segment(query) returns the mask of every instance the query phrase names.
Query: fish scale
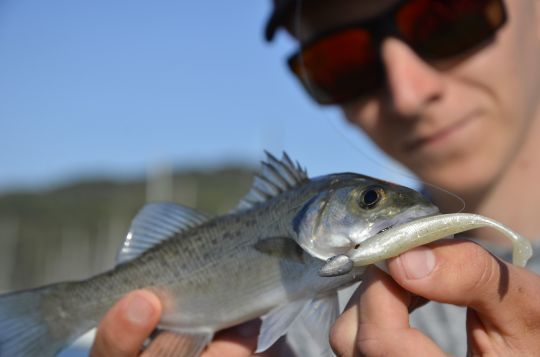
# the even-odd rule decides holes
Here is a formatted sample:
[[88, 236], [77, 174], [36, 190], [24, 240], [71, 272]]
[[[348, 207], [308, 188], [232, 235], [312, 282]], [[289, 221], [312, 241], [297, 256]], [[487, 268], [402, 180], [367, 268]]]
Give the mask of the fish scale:
[[[53, 355], [72, 342], [75, 338], [94, 326], [119, 298], [131, 290], [143, 288], [154, 291], [164, 306], [159, 327], [182, 335], [184, 343], [174, 344], [177, 355], [196, 356], [217, 331], [262, 316], [262, 323], [258, 344], [258, 352], [268, 348], [282, 335], [299, 326], [315, 338], [310, 343], [317, 344], [325, 354], [332, 355], [328, 341], [329, 327], [336, 318], [337, 290], [359, 280], [364, 268], [359, 268], [342, 275], [328, 278], [318, 275], [327, 258], [342, 253], [373, 235], [382, 228], [434, 213], [438, 210], [416, 191], [362, 175], [350, 173], [335, 174], [309, 179], [305, 170], [285, 155], [279, 160], [267, 153], [267, 158], [251, 189], [235, 209], [226, 214], [212, 218], [188, 207], [170, 203], [151, 203], [142, 208], [134, 219], [118, 258], [119, 263], [114, 269], [83, 281], [62, 283], [0, 296], [0, 356]], [[366, 194], [377, 194], [378, 204], [366, 208], [362, 201]]]

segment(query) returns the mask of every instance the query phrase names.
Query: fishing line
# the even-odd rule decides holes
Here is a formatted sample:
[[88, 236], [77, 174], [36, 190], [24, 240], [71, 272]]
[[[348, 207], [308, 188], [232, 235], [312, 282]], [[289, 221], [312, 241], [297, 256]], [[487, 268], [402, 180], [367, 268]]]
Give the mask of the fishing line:
[[[351, 137], [353, 129], [357, 135], [358, 134], [365, 137], [365, 134], [355, 127], [351, 127], [347, 130], [341, 126], [338, 125], [334, 119], [329, 116], [326, 111], [324, 116], [337, 133], [338, 132], [346, 141], [350, 145], [364, 157], [373, 164], [378, 166], [391, 173], [409, 180], [421, 184], [420, 188], [425, 187], [430, 187], [441, 192], [458, 201], [461, 207], [456, 213], [460, 213], [465, 210], [466, 204], [464, 200], [458, 195], [438, 185], [422, 180], [408, 171], [400, 170], [398, 164], [394, 165], [387, 165], [383, 162], [377, 160], [373, 157], [367, 154], [357, 138], [355, 139]], [[394, 161], [391, 157], [389, 161]], [[387, 158], [386, 154], [382, 154]]]
[[[411, 181], [419, 183], [421, 187], [429, 187], [444, 193], [452, 199], [458, 201], [461, 207], [457, 212], [459, 213], [465, 211], [466, 203], [459, 195], [448, 190], [438, 185], [422, 180], [411, 173], [401, 170], [395, 166], [390, 166], [377, 160], [373, 157], [367, 154], [358, 139], [353, 139], [350, 136], [353, 129], [358, 135], [367, 136], [358, 128], [350, 128], [346, 131], [335, 122], [337, 121], [330, 117], [326, 110], [319, 108], [322, 115], [329, 124], [340, 136], [344, 138], [347, 143], [365, 159], [375, 166], [383, 169], [391, 173]], [[297, 39], [303, 39], [301, 26], [302, 16], [303, 0], [299, 0], [295, 2], [295, 7], [293, 17], [293, 26], [292, 30]], [[307, 86], [311, 86], [310, 77], [306, 70], [304, 58], [300, 50], [299, 62], [301, 74]], [[385, 153], [385, 158], [389, 157]]]

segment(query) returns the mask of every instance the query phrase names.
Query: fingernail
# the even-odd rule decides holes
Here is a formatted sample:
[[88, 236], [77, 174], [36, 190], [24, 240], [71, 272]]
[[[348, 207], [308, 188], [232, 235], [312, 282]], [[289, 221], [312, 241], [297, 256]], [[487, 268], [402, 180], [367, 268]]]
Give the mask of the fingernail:
[[143, 297], [139, 295], [135, 294], [127, 302], [125, 310], [127, 319], [131, 322], [138, 325], [145, 325], [150, 319], [154, 313], [154, 308], [152, 304], [148, 300]]
[[422, 246], [411, 250], [401, 255], [399, 258], [401, 261], [406, 277], [410, 279], [420, 279], [425, 277], [430, 274], [434, 267], [436, 262], [435, 256], [431, 249]]

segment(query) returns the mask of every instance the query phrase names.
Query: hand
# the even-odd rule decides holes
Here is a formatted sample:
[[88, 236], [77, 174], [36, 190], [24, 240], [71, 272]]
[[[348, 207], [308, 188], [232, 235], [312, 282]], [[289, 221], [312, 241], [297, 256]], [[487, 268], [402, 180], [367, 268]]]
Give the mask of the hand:
[[[110, 356], [125, 357], [140, 356], [142, 345], [157, 325], [161, 314], [161, 305], [159, 300], [151, 291], [137, 290], [126, 295], [112, 307], [100, 322], [91, 352], [92, 357]], [[258, 319], [217, 333], [213, 340], [203, 352], [202, 357], [227, 356], [251, 356], [256, 347], [260, 323]], [[182, 337], [173, 333], [165, 332], [158, 335], [144, 352], [143, 356], [152, 356], [157, 349], [162, 352], [169, 346], [174, 345], [174, 341]], [[276, 351], [277, 346], [268, 351], [268, 356]]]
[[494, 356], [537, 355], [540, 347], [540, 276], [526, 270], [498, 260], [475, 243], [455, 239], [436, 242], [424, 247], [417, 248], [387, 261], [390, 276], [371, 266], [364, 276], [366, 278], [344, 312], [331, 330], [331, 345], [339, 356], [384, 356], [444, 356], [444, 352], [430, 339], [419, 331], [409, 326], [409, 312], [425, 299], [467, 307], [467, 328], [469, 354]]

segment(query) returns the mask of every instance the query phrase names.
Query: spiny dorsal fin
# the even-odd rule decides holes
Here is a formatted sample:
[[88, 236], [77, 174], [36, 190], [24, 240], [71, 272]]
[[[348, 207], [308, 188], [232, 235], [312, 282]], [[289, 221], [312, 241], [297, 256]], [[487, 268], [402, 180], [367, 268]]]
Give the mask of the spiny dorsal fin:
[[284, 151], [280, 161], [270, 153], [265, 151], [267, 157], [265, 161], [261, 162], [262, 166], [260, 172], [256, 174], [250, 190], [246, 196], [239, 203], [236, 210], [241, 210], [248, 209], [258, 204], [274, 197], [285, 191], [305, 182], [309, 179], [306, 170], [301, 167], [298, 162], [294, 163]]
[[128, 234], [118, 254], [117, 259], [118, 264], [128, 261], [138, 256], [150, 248], [168, 239], [178, 233], [198, 225], [210, 218], [205, 214], [188, 207], [173, 203], [149, 203], [140, 210], [133, 220]]

